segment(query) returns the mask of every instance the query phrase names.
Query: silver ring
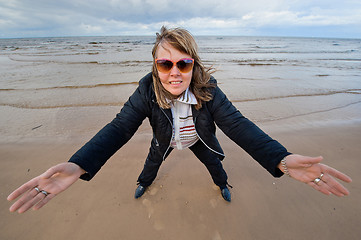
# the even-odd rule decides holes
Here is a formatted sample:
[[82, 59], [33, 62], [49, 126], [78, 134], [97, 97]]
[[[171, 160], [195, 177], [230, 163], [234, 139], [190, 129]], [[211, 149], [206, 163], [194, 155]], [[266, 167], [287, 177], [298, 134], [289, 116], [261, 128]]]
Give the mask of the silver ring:
[[38, 194], [40, 191], [38, 187], [33, 188], [37, 191]]
[[321, 175], [319, 177], [320, 180], [322, 180], [322, 178], [324, 175], [322, 172]]
[[321, 180], [320, 178], [317, 178], [313, 181], [317, 186], [318, 184]]
[[42, 193], [46, 196], [48, 196], [49, 193], [44, 190], [42, 190], [41, 193]]

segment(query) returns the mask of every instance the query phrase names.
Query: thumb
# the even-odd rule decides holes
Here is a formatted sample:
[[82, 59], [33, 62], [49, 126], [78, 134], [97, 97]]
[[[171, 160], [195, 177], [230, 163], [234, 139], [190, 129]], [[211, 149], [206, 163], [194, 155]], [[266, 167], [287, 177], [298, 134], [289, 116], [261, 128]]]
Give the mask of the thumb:
[[304, 165], [306, 167], [310, 167], [311, 165], [320, 163], [323, 159], [323, 157], [321, 156], [316, 157], [302, 156], [304, 157], [300, 158], [300, 163]]
[[63, 164], [59, 164], [57, 165], [56, 165], [50, 168], [42, 174], [41, 173], [40, 177], [43, 178], [47, 179], [53, 176], [54, 174], [62, 172], [64, 169]]

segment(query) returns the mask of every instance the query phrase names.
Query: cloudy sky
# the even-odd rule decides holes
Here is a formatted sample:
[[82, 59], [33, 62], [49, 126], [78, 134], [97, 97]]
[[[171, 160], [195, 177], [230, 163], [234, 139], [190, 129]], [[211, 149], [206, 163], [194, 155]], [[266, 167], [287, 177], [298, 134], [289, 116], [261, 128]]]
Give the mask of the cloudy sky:
[[0, 38], [23, 37], [72, 36], [135, 35], [152, 35], [159, 30], [162, 25], [186, 27], [195, 35], [232, 35], [255, 36], [291, 36], [361, 38], [361, 0], [237, 0], [53, 0], [0, 0]]

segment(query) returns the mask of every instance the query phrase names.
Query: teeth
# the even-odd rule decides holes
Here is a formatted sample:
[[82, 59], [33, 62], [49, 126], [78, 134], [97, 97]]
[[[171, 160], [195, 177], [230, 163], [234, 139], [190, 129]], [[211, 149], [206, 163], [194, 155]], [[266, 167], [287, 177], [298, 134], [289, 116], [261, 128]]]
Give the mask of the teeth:
[[170, 82], [170, 84], [180, 84], [182, 82], [180, 81], [172, 81], [174, 82]]

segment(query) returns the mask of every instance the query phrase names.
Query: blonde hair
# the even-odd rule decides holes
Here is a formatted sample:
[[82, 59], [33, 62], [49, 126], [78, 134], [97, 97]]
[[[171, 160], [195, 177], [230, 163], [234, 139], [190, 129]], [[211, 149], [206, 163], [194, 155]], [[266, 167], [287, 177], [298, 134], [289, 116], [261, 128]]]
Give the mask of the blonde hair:
[[164, 88], [160, 80], [157, 69], [155, 63], [156, 53], [159, 46], [165, 43], [169, 44], [176, 49], [189, 55], [194, 59], [194, 64], [191, 82], [189, 87], [191, 91], [196, 97], [197, 101], [196, 109], [200, 109], [202, 107], [202, 103], [209, 101], [213, 98], [208, 88], [215, 86], [213, 84], [209, 83], [211, 67], [206, 69], [201, 61], [197, 51], [198, 47], [193, 37], [187, 30], [180, 28], [167, 29], [167, 28], [163, 26], [160, 31], [160, 35], [158, 32], [156, 35], [156, 41], [153, 48], [152, 52], [153, 58], [153, 66], [152, 70], [153, 78], [153, 85], [157, 100], [158, 103], [161, 108], [167, 109], [171, 108], [170, 104], [166, 100], [176, 98], [169, 92]]

